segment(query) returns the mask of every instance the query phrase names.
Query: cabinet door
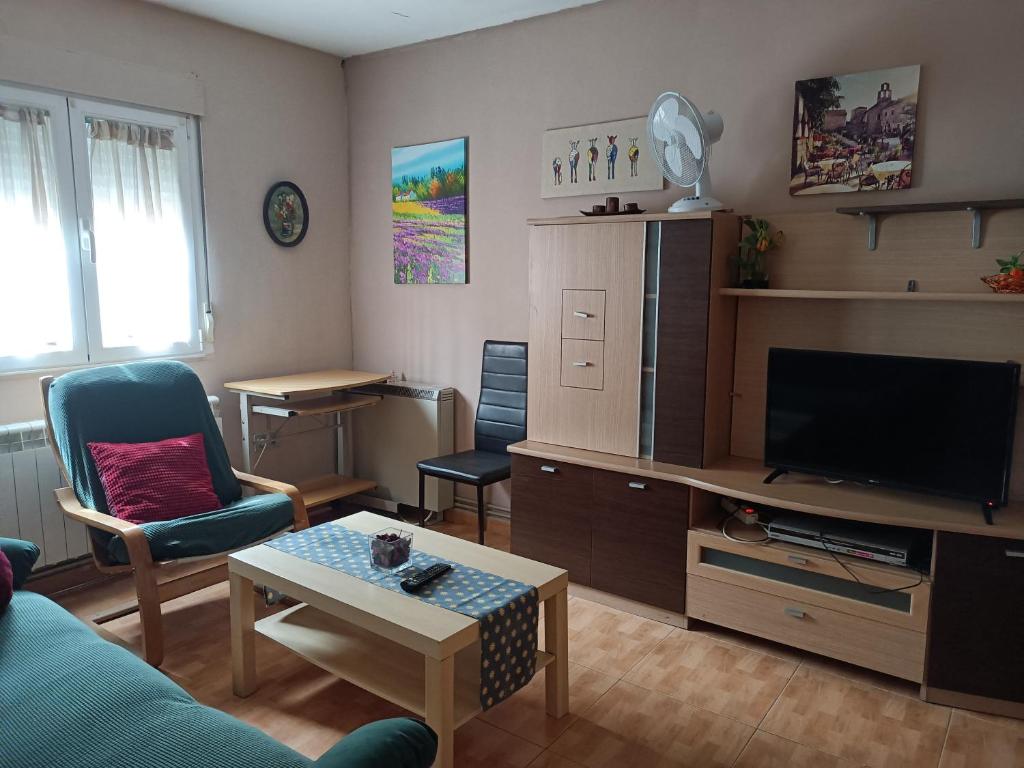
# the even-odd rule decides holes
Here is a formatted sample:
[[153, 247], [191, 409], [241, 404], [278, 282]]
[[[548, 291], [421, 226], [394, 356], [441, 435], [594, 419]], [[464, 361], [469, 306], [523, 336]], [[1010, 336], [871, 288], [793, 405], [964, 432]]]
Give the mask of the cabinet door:
[[682, 613], [685, 607], [686, 542], [688, 511], [688, 488], [683, 485], [612, 472], [596, 471], [594, 479], [593, 549], [591, 568], [591, 586], [624, 597]]
[[1002, 700], [1024, 702], [1024, 581], [1024, 542], [961, 534], [939, 533], [937, 538], [931, 621], [929, 626], [926, 683], [928, 687]]
[[566, 569], [570, 580], [579, 584], [589, 585], [591, 578], [591, 510], [593, 503], [593, 469], [519, 455], [512, 456], [511, 519], [511, 553]]
[[[640, 363], [645, 228], [640, 222], [540, 225], [530, 226], [530, 304], [528, 418], [527, 432], [529, 440], [636, 457], [638, 451]], [[563, 359], [563, 350], [575, 351], [582, 343], [593, 349], [591, 356], [600, 364], [572, 369], [573, 360]], [[569, 376], [562, 376], [568, 366]]]

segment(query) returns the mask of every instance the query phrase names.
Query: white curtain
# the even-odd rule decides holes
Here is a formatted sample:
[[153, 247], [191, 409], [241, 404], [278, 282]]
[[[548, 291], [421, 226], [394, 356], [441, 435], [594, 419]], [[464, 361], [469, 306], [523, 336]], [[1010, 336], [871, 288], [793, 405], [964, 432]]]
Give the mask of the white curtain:
[[72, 346], [72, 330], [67, 268], [68, 262], [61, 224], [57, 176], [50, 114], [47, 110], [0, 102], [0, 356], [26, 356], [70, 350]]
[[132, 123], [91, 117], [87, 119], [90, 170], [92, 187], [94, 244], [100, 304], [100, 321], [103, 347], [138, 346], [156, 351], [190, 339], [191, 259], [183, 216], [179, 169], [179, 153], [173, 130]]

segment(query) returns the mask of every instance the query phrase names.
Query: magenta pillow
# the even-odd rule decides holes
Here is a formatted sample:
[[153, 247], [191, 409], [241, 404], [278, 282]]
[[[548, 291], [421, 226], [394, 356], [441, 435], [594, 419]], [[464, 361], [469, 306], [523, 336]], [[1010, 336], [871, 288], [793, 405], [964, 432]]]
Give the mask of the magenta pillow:
[[206, 457], [203, 434], [195, 434], [148, 443], [108, 443], [92, 442], [88, 444], [105, 492], [109, 511], [116, 516], [129, 522], [142, 523], [175, 519], [219, 509], [222, 505], [214, 490]]
[[13, 569], [11, 564], [4, 552], [0, 549], [0, 614], [3, 614], [10, 602], [13, 594]]

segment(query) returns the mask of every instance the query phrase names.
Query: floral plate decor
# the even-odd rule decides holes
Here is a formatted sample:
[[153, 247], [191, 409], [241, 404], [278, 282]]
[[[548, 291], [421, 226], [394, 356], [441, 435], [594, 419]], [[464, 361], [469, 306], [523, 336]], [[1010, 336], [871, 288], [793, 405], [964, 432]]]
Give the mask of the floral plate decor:
[[996, 293], [1024, 294], [1024, 249], [1009, 258], [996, 260], [1000, 270], [998, 274], [980, 278], [988, 286]]
[[289, 181], [280, 181], [271, 186], [264, 199], [263, 212], [264, 225], [270, 237], [276, 244], [286, 247], [297, 246], [304, 238], [308, 229], [309, 215], [306, 198], [298, 186]]

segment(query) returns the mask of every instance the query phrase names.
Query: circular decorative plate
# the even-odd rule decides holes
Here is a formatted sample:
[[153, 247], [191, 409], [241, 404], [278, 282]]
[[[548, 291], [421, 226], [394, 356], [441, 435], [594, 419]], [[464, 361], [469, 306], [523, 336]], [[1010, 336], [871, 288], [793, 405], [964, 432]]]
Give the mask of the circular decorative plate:
[[286, 247], [292, 247], [299, 244], [305, 236], [308, 228], [309, 216], [306, 198], [298, 186], [289, 181], [281, 181], [272, 185], [265, 196], [263, 208], [263, 218], [266, 230], [271, 238], [276, 244]]

